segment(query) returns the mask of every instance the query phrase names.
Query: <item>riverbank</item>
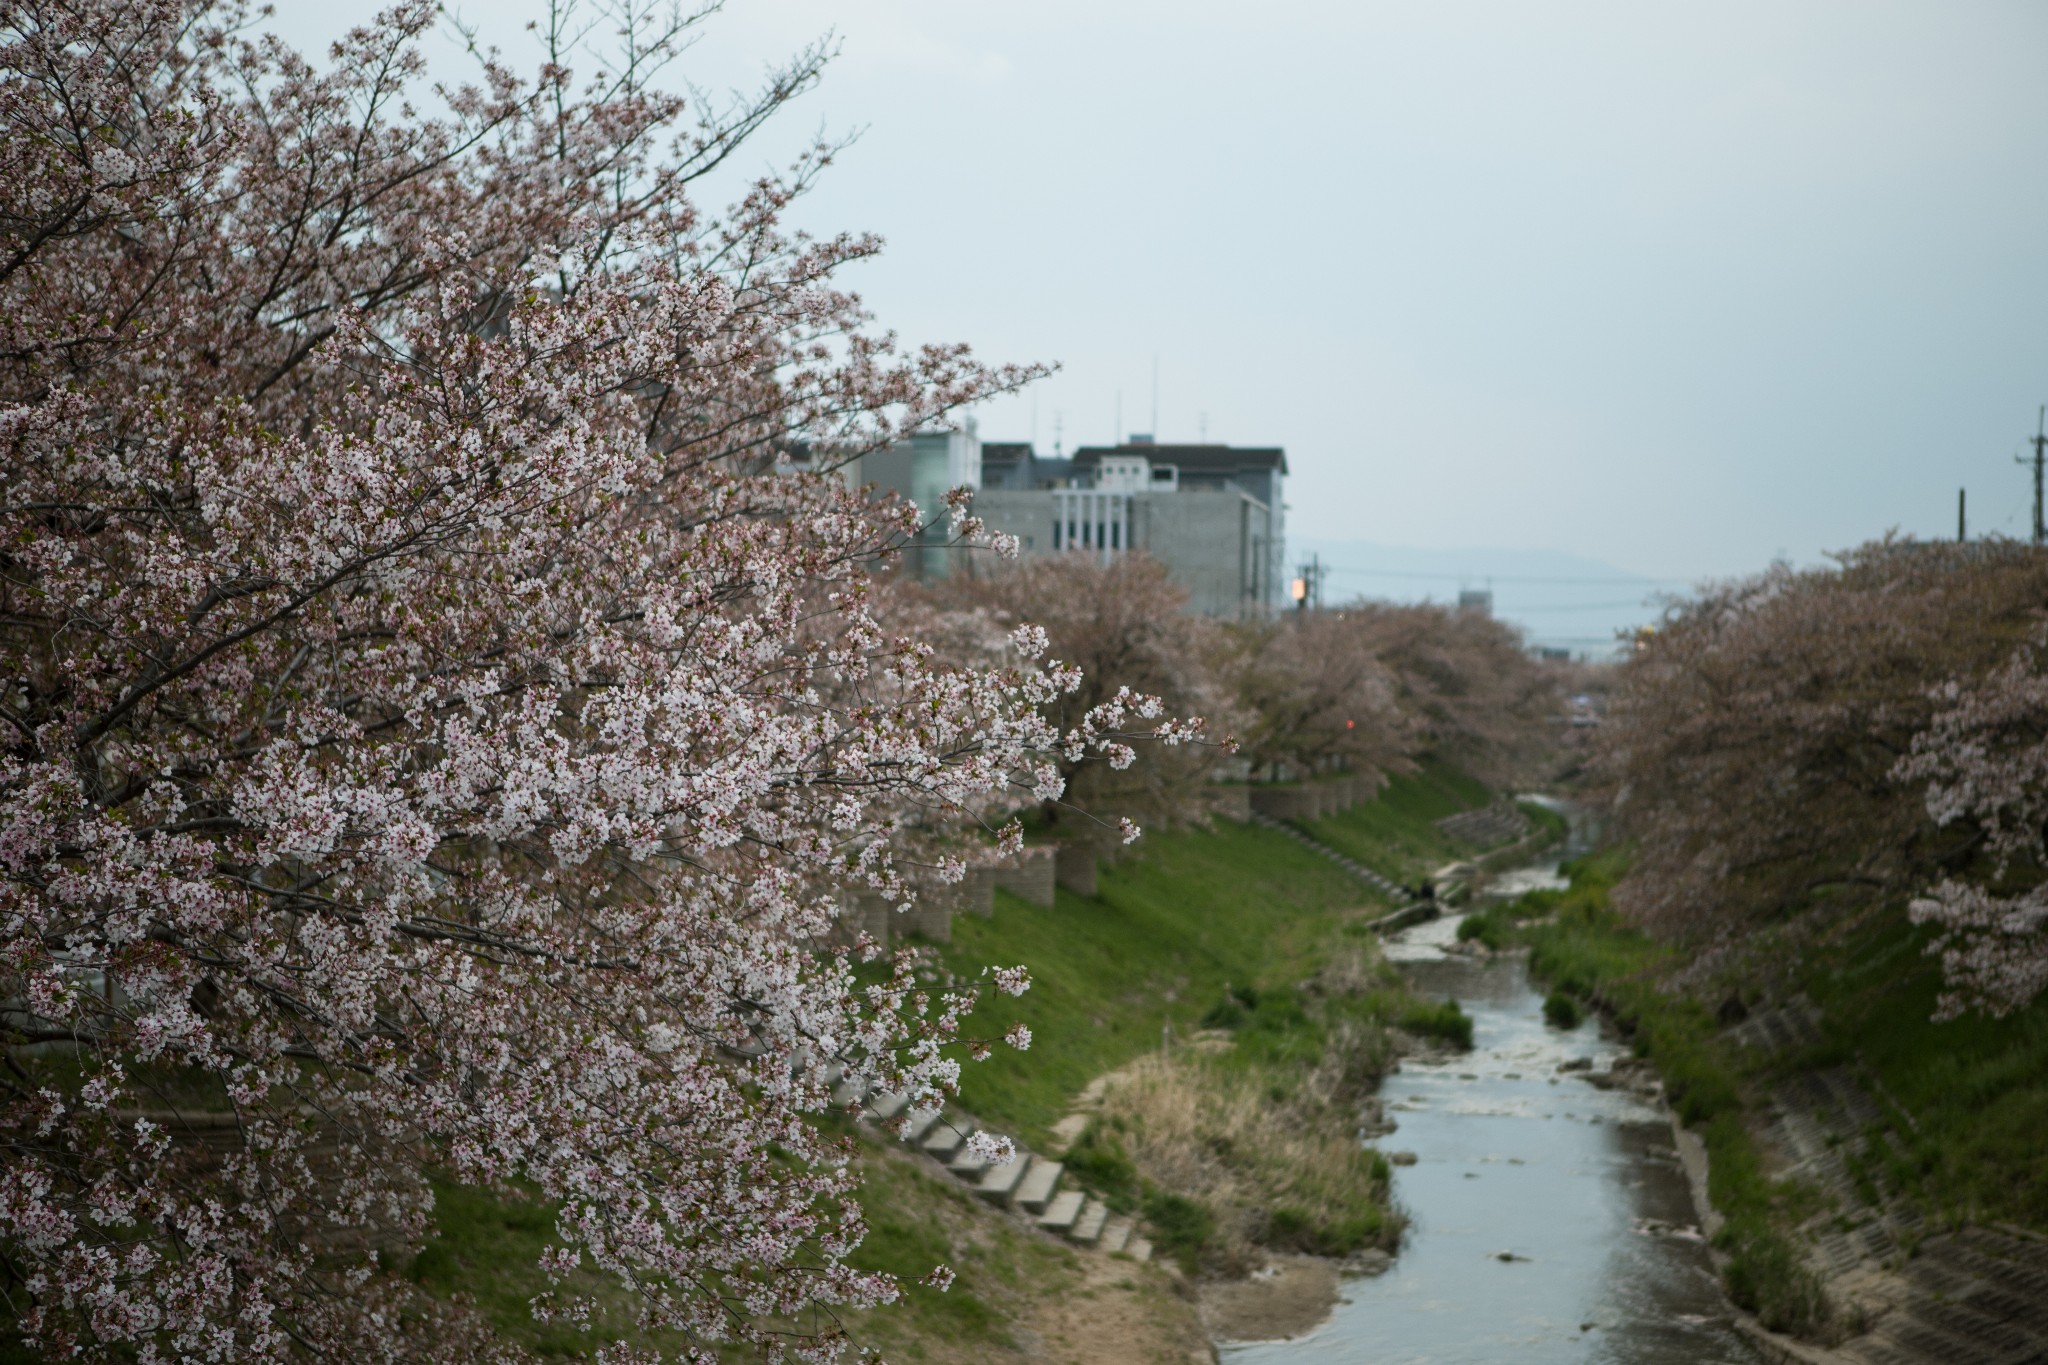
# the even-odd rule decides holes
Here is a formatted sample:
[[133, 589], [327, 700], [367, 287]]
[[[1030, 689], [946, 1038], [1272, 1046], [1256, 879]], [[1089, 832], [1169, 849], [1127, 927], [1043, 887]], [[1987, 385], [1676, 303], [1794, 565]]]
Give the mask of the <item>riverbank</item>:
[[[1103, 867], [1093, 896], [1060, 888], [1047, 908], [998, 892], [992, 916], [955, 916], [950, 942], [920, 944], [928, 980], [974, 981], [986, 967], [1028, 964], [1035, 983], [1022, 998], [985, 1000], [967, 1032], [993, 1038], [1019, 1022], [1032, 1030], [1032, 1048], [966, 1064], [955, 1110], [1063, 1165], [1062, 1184], [1139, 1223], [1152, 1259], [1072, 1244], [868, 1124], [841, 1125], [867, 1183], [868, 1237], [851, 1262], [913, 1280], [942, 1261], [957, 1273], [947, 1292], [908, 1283], [903, 1303], [842, 1319], [849, 1337], [905, 1361], [1207, 1361], [1212, 1339], [1300, 1335], [1324, 1319], [1337, 1299], [1337, 1267], [1380, 1265], [1399, 1244], [1402, 1222], [1390, 1203], [1387, 1161], [1359, 1141], [1361, 1111], [1404, 1035], [1459, 1034], [1470, 1022], [1417, 996], [1383, 961], [1369, 924], [1393, 908], [1382, 892], [1279, 829], [1218, 819], [1210, 828], [1148, 835], [1129, 859]], [[532, 1322], [527, 1300], [547, 1287], [533, 1266], [554, 1225], [552, 1208], [448, 1190], [440, 1232], [407, 1273], [438, 1297], [466, 1299], [508, 1338], [545, 1360], [587, 1352], [592, 1337]], [[1397, 780], [1349, 815], [1359, 860], [1390, 875], [1481, 850], [1443, 833], [1436, 822], [1493, 801], [1487, 789], [1436, 767]]]
[[1902, 914], [1872, 914], [1806, 938], [1774, 960], [1770, 990], [1732, 969], [1676, 985], [1683, 957], [1622, 923], [1609, 906], [1608, 891], [1627, 868], [1624, 856], [1613, 851], [1574, 864], [1571, 890], [1525, 897], [1469, 922], [1474, 943], [1527, 946], [1531, 967], [1567, 1009], [1582, 1005], [1604, 1011], [1661, 1074], [1675, 1113], [1705, 1159], [1718, 1266], [1732, 1298], [1755, 1317], [1755, 1335], [1785, 1359], [1820, 1351], [1837, 1360], [1933, 1361], [1966, 1359], [2005, 1340], [2033, 1340], [2048, 1349], [2048, 1244], [2033, 1240], [2048, 1219], [2048, 1174], [2040, 1160], [2040, 1134], [2048, 1129], [2048, 1009], [2036, 1006], [2007, 1019], [1930, 1023], [1939, 976]]
[[[1361, 1359], [1479, 1365], [1507, 1359], [1544, 1365], [1574, 1365], [1590, 1358], [1642, 1365], [1756, 1365], [1756, 1358], [1734, 1329], [1693, 1214], [1690, 1188], [1653, 1084], [1636, 1067], [1626, 1042], [1589, 1015], [1564, 1025], [1547, 1020], [1519, 949], [1494, 955], [1461, 950], [1456, 915], [1390, 937], [1385, 953], [1425, 996], [1460, 1000], [1474, 1027], [1469, 1052], [1421, 1052], [1405, 1058], [1381, 1088], [1384, 1113], [1394, 1130], [1380, 1143], [1397, 1164], [1394, 1191], [1414, 1225], [1397, 1260], [1379, 1277], [1348, 1282], [1331, 1323], [1301, 1341], [1227, 1349], [1229, 1365], [1335, 1365]], [[1502, 881], [1541, 879], [1533, 868]]]
[[[1380, 957], [1370, 924], [1392, 908], [1385, 892], [1279, 828], [1219, 821], [1212, 829], [1149, 837], [1140, 857], [1104, 868], [1093, 897], [1061, 890], [1050, 910], [1002, 900], [989, 920], [961, 921], [935, 956], [959, 979], [1007, 962], [1030, 962], [1037, 985], [1020, 1000], [991, 1002], [972, 1025], [990, 1035], [1019, 1022], [1033, 1030], [1033, 1049], [969, 1068], [961, 1081], [961, 1106], [1041, 1150], [1063, 1154], [1069, 1179], [1116, 1208], [1145, 1218], [1157, 1251], [1194, 1280], [1238, 1280], [1261, 1270], [1273, 1256], [1300, 1254], [1339, 1258], [1398, 1246], [1400, 1222], [1387, 1205], [1387, 1164], [1359, 1142], [1360, 1110], [1394, 1054], [1393, 1033], [1460, 1033], [1459, 1014], [1420, 1002]], [[1359, 862], [1400, 872], [1406, 847], [1475, 851], [1440, 832], [1435, 822], [1487, 804], [1492, 794], [1452, 771], [1426, 768], [1335, 819], [1396, 837], [1361, 841]]]

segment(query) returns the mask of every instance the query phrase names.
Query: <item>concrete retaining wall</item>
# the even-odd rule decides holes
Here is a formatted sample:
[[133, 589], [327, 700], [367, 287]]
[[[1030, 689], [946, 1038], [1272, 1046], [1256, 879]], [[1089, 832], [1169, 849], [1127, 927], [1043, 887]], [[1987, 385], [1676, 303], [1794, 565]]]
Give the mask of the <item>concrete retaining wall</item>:
[[985, 918], [992, 917], [994, 910], [994, 894], [997, 884], [997, 869], [990, 865], [977, 865], [969, 868], [963, 881], [951, 889], [958, 909]]
[[1248, 783], [1235, 782], [1214, 785], [1208, 790], [1209, 810], [1213, 815], [1241, 823], [1249, 823], [1253, 812], [1251, 796], [1252, 788]]
[[1063, 844], [1057, 846], [1055, 874], [1057, 884], [1079, 894], [1091, 896], [1096, 894], [1098, 883], [1096, 858], [1092, 851], [1076, 845]]
[[879, 943], [886, 945], [890, 940], [895, 919], [894, 906], [875, 893], [866, 890], [846, 893], [848, 898], [838, 931], [832, 937], [849, 945], [864, 931]]
[[1346, 774], [1319, 781], [1304, 782], [1298, 785], [1254, 784], [1244, 789], [1248, 808], [1245, 819], [1252, 811], [1276, 820], [1313, 820], [1345, 811], [1373, 794], [1374, 788], [1370, 779], [1353, 774]]
[[1032, 904], [1048, 908], [1053, 906], [1056, 882], [1056, 851], [1051, 847], [1040, 845], [1024, 848], [1014, 862], [993, 866], [990, 871], [994, 885]]
[[1315, 819], [1320, 813], [1320, 796], [1313, 788], [1302, 786], [1259, 785], [1249, 788], [1248, 797], [1252, 811], [1270, 818], [1284, 820]]
[[902, 934], [917, 934], [930, 941], [942, 943], [950, 942], [954, 908], [945, 895], [922, 894], [912, 908], [895, 915], [896, 926]]

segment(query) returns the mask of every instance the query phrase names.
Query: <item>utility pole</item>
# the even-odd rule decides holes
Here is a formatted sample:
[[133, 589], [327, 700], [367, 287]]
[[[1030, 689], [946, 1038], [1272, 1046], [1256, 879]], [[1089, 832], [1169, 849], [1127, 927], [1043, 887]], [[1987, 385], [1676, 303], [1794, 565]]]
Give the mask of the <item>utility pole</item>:
[[[2043, 504], [2044, 460], [2048, 460], [2048, 405], [2044, 405], [2041, 410], [2036, 436], [2028, 439], [2035, 449], [2032, 459], [2034, 490], [2032, 537], [2034, 545], [2041, 545], [2048, 536], [2048, 527], [2044, 527]], [[2015, 456], [2016, 463], [2028, 463], [2025, 457]]]
[[1298, 575], [1290, 585], [1292, 598], [1298, 611], [1306, 611], [1312, 606], [1319, 609], [1323, 604], [1322, 583], [1324, 571], [1318, 554], [1312, 555], [1309, 561], [1298, 566]]
[[1958, 529], [1957, 540], [1959, 544], [1966, 542], [1965, 489], [1959, 488], [1958, 493]]

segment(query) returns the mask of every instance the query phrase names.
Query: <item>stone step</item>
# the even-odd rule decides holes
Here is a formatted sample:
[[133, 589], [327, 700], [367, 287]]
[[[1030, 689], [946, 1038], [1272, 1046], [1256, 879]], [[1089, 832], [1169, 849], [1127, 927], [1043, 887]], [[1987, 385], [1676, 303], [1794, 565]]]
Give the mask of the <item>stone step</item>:
[[1141, 1262], [1149, 1261], [1153, 1253], [1153, 1246], [1148, 1238], [1140, 1236], [1132, 1239], [1125, 1248], [1125, 1253], [1135, 1260]]
[[982, 1197], [999, 1206], [1009, 1206], [1030, 1169], [1038, 1162], [1031, 1154], [1020, 1151], [1011, 1161], [992, 1166], [987, 1169], [976, 1188], [976, 1192]]
[[911, 1110], [902, 1133], [903, 1140], [910, 1143], [920, 1143], [940, 1120], [943, 1111], [939, 1107]]
[[1040, 1157], [1034, 1160], [1015, 1193], [1013, 1202], [1016, 1206], [1034, 1214], [1043, 1212], [1058, 1190], [1064, 1168], [1061, 1162]]
[[933, 1125], [919, 1144], [926, 1154], [942, 1162], [950, 1162], [958, 1155], [966, 1141], [969, 1133], [949, 1122], [942, 1121]]
[[1090, 1197], [1067, 1234], [1071, 1240], [1084, 1245], [1094, 1245], [1099, 1241], [1109, 1216], [1109, 1209], [1101, 1200]]
[[961, 1180], [977, 1184], [991, 1168], [991, 1162], [963, 1147], [947, 1165], [948, 1171]]
[[896, 1092], [884, 1092], [870, 1101], [867, 1107], [867, 1113], [870, 1118], [878, 1122], [886, 1122], [895, 1118], [908, 1107], [909, 1100], [907, 1095]]
[[1080, 1214], [1087, 1197], [1083, 1192], [1076, 1190], [1066, 1190], [1054, 1197], [1037, 1220], [1040, 1227], [1052, 1232], [1063, 1233], [1072, 1227]]
[[1126, 1215], [1109, 1218], [1103, 1229], [1097, 1247], [1106, 1254], [1114, 1254], [1125, 1250], [1129, 1243], [1135, 1230], [1135, 1221]]

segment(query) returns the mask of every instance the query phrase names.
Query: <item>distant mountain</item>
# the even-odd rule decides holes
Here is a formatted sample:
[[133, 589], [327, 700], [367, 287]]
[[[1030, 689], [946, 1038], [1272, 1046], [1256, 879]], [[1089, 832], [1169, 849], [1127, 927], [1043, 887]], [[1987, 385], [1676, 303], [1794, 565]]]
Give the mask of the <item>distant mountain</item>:
[[1592, 558], [1552, 550], [1483, 548], [1451, 549], [1408, 547], [1310, 537], [1290, 537], [1290, 576], [1314, 554], [1324, 564], [1325, 601], [1333, 604], [1358, 598], [1455, 603], [1461, 589], [1492, 590], [1494, 615], [1521, 627], [1531, 643], [1568, 649], [1575, 654], [1603, 658], [1615, 652], [1616, 634], [1654, 621], [1660, 610], [1658, 594], [1685, 591], [1686, 581], [1646, 579]]

